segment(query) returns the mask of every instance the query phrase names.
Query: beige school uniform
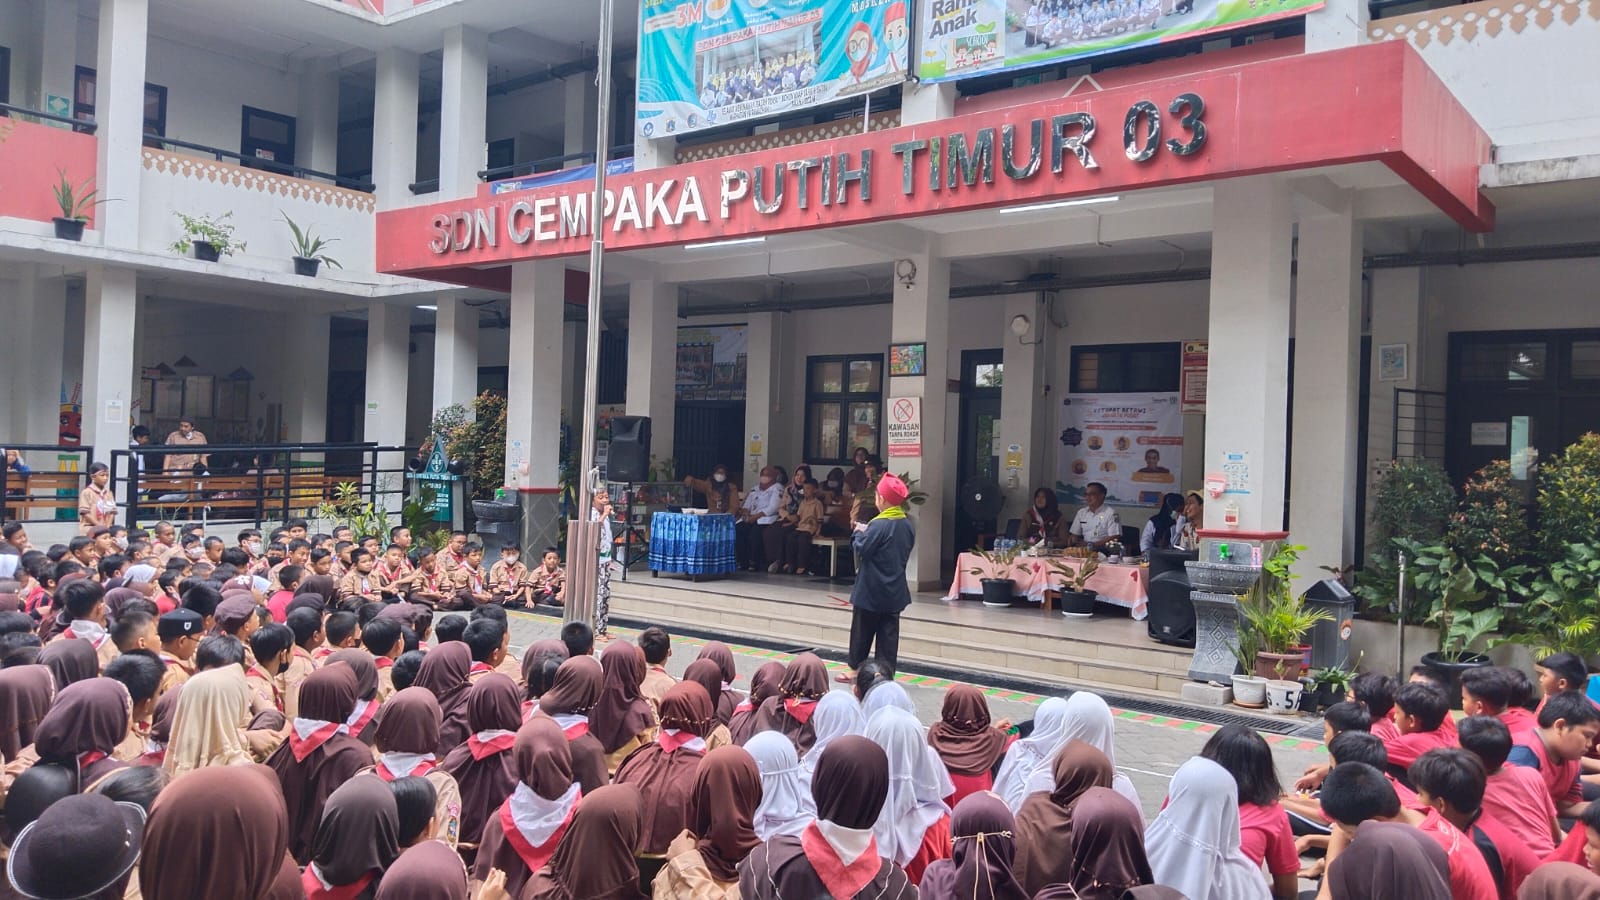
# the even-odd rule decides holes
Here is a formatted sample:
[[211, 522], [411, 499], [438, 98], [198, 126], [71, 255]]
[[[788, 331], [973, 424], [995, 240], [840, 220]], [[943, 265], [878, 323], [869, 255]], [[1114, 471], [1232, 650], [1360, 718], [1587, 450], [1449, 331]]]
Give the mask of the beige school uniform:
[[[206, 455], [198, 452], [176, 452], [167, 454], [165, 464], [168, 470], [174, 472], [190, 473], [195, 465]], [[207, 444], [207, 436], [195, 429], [186, 439], [178, 430], [168, 434], [165, 440], [166, 445], [176, 447], [199, 447]]]
[[108, 488], [103, 489], [89, 483], [80, 493], [78, 504], [79, 526], [79, 535], [88, 535], [95, 527], [108, 527], [116, 523], [116, 498]]
[[298, 717], [298, 702], [301, 684], [315, 671], [315, 663], [310, 653], [296, 644], [292, 649], [293, 654], [290, 664], [277, 676], [284, 705], [284, 715], [291, 720]]

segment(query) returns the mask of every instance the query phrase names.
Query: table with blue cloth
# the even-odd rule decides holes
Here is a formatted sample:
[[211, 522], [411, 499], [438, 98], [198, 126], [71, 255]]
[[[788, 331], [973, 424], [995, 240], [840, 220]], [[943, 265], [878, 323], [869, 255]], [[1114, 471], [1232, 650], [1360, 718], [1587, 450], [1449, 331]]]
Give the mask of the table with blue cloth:
[[683, 513], [657, 512], [652, 516], [649, 540], [649, 566], [653, 576], [662, 572], [688, 574], [692, 576], [729, 574], [736, 570], [734, 516], [727, 514], [711, 514], [699, 515]]

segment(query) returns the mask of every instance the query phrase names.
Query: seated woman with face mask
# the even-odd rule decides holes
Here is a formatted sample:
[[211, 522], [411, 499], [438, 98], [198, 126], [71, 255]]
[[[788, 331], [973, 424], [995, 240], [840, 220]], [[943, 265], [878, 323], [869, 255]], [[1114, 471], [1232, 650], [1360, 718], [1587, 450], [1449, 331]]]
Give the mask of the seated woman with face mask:
[[710, 479], [702, 479], [689, 476], [684, 479], [684, 484], [694, 491], [706, 495], [706, 507], [710, 513], [732, 513], [736, 507], [738, 499], [738, 486], [730, 480], [727, 467], [721, 463], [713, 468]]

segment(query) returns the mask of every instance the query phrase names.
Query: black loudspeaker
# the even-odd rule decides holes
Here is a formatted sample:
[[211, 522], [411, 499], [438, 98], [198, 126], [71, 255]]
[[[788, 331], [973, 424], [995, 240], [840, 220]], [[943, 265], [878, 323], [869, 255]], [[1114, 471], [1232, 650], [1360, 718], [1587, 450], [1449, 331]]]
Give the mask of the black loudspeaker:
[[1163, 643], [1184, 647], [1193, 647], [1195, 640], [1196, 618], [1190, 594], [1191, 589], [1186, 570], [1180, 569], [1166, 571], [1150, 579], [1148, 589], [1149, 594], [1147, 628], [1149, 637]]
[[649, 465], [651, 437], [651, 421], [648, 417], [618, 416], [611, 419], [611, 434], [607, 462], [607, 477], [609, 481], [619, 483], [642, 483], [650, 480]]

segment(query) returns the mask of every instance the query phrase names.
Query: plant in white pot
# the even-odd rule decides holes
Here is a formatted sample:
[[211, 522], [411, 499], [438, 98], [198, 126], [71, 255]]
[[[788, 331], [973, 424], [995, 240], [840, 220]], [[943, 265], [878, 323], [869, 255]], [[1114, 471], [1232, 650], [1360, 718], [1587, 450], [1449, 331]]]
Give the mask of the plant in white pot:
[[1239, 664], [1240, 672], [1232, 676], [1233, 701], [1235, 705], [1248, 708], [1259, 709], [1265, 707], [1267, 679], [1255, 674], [1255, 664], [1259, 645], [1253, 632], [1240, 628], [1237, 633], [1236, 641], [1231, 648]]
[[343, 268], [339, 262], [322, 251], [338, 238], [325, 239], [317, 235], [309, 229], [302, 229], [280, 209], [280, 214], [291, 231], [291, 240], [294, 250], [293, 262], [295, 274], [307, 277], [315, 277], [321, 265], [325, 264], [332, 268]]

